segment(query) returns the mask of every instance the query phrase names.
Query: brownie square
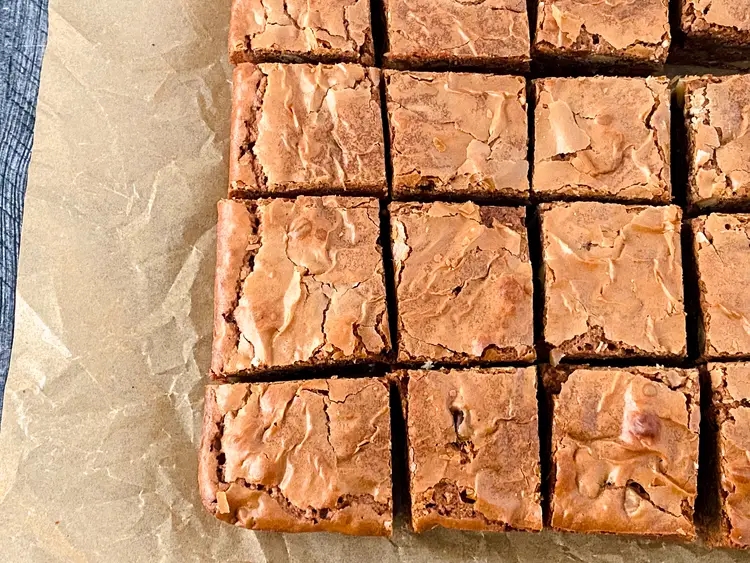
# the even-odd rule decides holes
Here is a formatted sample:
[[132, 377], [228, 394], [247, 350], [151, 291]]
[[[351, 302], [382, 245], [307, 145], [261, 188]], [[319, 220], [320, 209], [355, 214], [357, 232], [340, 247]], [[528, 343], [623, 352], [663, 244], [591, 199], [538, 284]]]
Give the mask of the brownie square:
[[495, 368], [442, 371], [409, 371], [404, 374], [408, 379], [406, 397], [412, 528], [419, 533], [439, 526], [474, 531], [537, 530], [542, 529], [537, 401], [535, 367], [521, 368]]
[[426, 73], [387, 71], [385, 75], [390, 131], [394, 197], [470, 197], [476, 199], [508, 198], [526, 200], [529, 194], [527, 153], [528, 147], [526, 84], [524, 77], [461, 73]]
[[398, 359], [403, 362], [419, 363], [433, 361], [464, 364], [474, 361], [529, 361], [535, 358], [533, 331], [532, 276], [523, 208], [481, 207], [468, 201], [462, 204], [435, 202], [431, 203], [394, 203], [390, 205], [394, 269], [398, 311]]
[[670, 94], [667, 79], [658, 77], [640, 78], [614, 77], [586, 77], [582, 78], [547, 78], [534, 81], [536, 96], [534, 166], [532, 191], [542, 199], [564, 199], [583, 198], [645, 203], [668, 203], [671, 198], [670, 167]]
[[685, 56], [695, 64], [696, 61], [705, 64], [714, 64], [725, 65], [727, 62], [750, 59], [750, 0], [681, 0], [681, 30], [685, 37]]
[[551, 351], [552, 362], [556, 363], [565, 357], [580, 359], [639, 357], [677, 359], [686, 356], [686, 319], [683, 297], [683, 279], [680, 236], [682, 211], [676, 206], [652, 207], [589, 202], [546, 204], [541, 206], [545, 296], [544, 319], [544, 338]]
[[717, 444], [721, 513], [721, 527], [717, 543], [728, 547], [745, 548], [750, 547], [750, 476], [750, 363], [713, 363], [708, 366], [712, 388], [713, 404], [712, 411], [718, 426]]
[[249, 201], [223, 200], [219, 204], [212, 372], [214, 376], [254, 375], [264, 371], [306, 366], [316, 366], [382, 359], [390, 348], [381, 249], [379, 245], [379, 208], [377, 200], [364, 198], [318, 197], [301, 196], [296, 199], [280, 199]]
[[387, 191], [382, 118], [380, 104], [380, 70], [349, 64], [326, 65], [244, 64], [235, 68], [230, 146], [230, 196], [235, 197], [253, 197], [277, 193], [323, 195], [339, 193], [384, 196]]
[[206, 390], [203, 429], [199, 461], [199, 484], [204, 507], [221, 520], [248, 529], [287, 532], [327, 531], [355, 535], [390, 536], [392, 528], [391, 436], [388, 387], [382, 380], [368, 379], [339, 379], [286, 382], [282, 383], [209, 385]]
[[699, 285], [702, 326], [701, 336], [703, 356], [710, 359], [750, 357], [750, 277], [750, 215], [731, 215], [716, 213], [693, 219], [694, 254]]
[[646, 71], [660, 69], [666, 61], [671, 39], [670, 33], [668, 0], [635, 0], [628, 2], [601, 2], [593, 0], [539, 0], [534, 51], [536, 56], [556, 65], [597, 67], [608, 66], [623, 67], [632, 71]]
[[688, 138], [688, 158], [690, 170], [688, 196], [689, 203], [699, 208], [745, 206], [750, 208], [750, 129], [748, 125], [750, 118], [750, 75], [734, 75], [721, 77], [707, 76], [683, 79], [685, 104], [684, 108]]
[[695, 536], [693, 513], [696, 498], [700, 417], [698, 372], [694, 370], [663, 368], [607, 368], [591, 369], [582, 367], [565, 370], [548, 368], [544, 376], [552, 405], [552, 465], [551, 526], [558, 530], [676, 537], [691, 539]]
[[233, 0], [230, 24], [229, 54], [231, 62], [238, 64], [244, 62], [359, 62], [370, 65], [374, 63], [374, 52], [371, 27], [370, 0], [287, 0], [263, 3], [259, 0]]
[[501, 68], [509, 70], [528, 70], [530, 58], [530, 44], [529, 25], [526, 4], [523, 0], [487, 0], [479, 2], [459, 2], [452, 0], [384, 0], [387, 32], [384, 59], [386, 65], [392, 68], [409, 69], [444, 69], [451, 66], [466, 66], [486, 68]]

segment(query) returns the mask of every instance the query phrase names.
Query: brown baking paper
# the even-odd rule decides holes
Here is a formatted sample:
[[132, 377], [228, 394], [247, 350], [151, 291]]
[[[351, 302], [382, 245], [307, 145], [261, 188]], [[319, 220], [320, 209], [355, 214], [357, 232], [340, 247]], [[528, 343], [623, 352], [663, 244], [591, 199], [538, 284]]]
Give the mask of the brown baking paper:
[[197, 450], [210, 345], [216, 206], [226, 187], [230, 89], [226, 45], [229, 0], [52, 0], [50, 12], [50, 40], [44, 64], [35, 141], [24, 220], [13, 357], [0, 434], [0, 561], [200, 561], [305, 562], [530, 561], [675, 562], [748, 560], [741, 554], [661, 542], [566, 534], [487, 534], [435, 531], [417, 537], [407, 531], [403, 515], [397, 516], [393, 539], [363, 539], [325, 534], [291, 535], [249, 532], [217, 521], [202, 509], [196, 484]]

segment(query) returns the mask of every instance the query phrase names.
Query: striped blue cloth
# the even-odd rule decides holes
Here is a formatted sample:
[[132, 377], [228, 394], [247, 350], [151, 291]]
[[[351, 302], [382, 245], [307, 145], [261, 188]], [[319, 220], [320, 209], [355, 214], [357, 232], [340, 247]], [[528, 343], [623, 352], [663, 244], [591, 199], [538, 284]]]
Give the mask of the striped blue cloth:
[[10, 359], [13, 334], [16, 278], [24, 196], [27, 182], [27, 174], [31, 151], [40, 73], [43, 54], [47, 39], [47, 0], [0, 0], [0, 285], [0, 416], [2, 415], [3, 397]]

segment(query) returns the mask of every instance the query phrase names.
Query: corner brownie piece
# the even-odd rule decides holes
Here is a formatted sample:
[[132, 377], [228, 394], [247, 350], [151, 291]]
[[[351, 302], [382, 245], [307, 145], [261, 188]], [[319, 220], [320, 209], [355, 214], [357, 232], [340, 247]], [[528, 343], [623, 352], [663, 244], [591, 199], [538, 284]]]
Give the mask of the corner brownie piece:
[[382, 118], [380, 106], [380, 70], [349, 64], [328, 65], [244, 64], [235, 68], [230, 149], [230, 196], [235, 197], [261, 196], [273, 193], [322, 195], [340, 193], [384, 196], [387, 192]]
[[268, 370], [382, 359], [390, 348], [381, 249], [379, 245], [379, 205], [375, 199], [301, 196], [294, 200], [282, 199], [247, 201], [222, 200], [219, 207], [212, 376], [251, 375]]
[[359, 62], [370, 65], [374, 63], [374, 54], [369, 0], [274, 0], [263, 2], [259, 0], [233, 0], [229, 34], [229, 54], [231, 62], [238, 64], [244, 62]]
[[535, 356], [533, 345], [532, 269], [529, 258], [528, 241], [524, 223], [524, 208], [481, 207], [473, 203], [454, 204], [436, 203], [394, 203], [390, 205], [393, 255], [398, 314], [399, 361], [414, 363], [432, 361], [463, 363], [474, 361], [531, 361]]
[[750, 363], [715, 363], [708, 366], [712, 386], [713, 406], [712, 410], [718, 427], [718, 467], [720, 476], [721, 530], [717, 543], [730, 547], [746, 548], [750, 547], [750, 476]]
[[615, 66], [637, 71], [659, 69], [666, 61], [670, 44], [669, 8], [667, 0], [635, 0], [628, 2], [600, 2], [593, 0], [539, 0], [536, 33], [534, 47], [535, 55], [557, 64], [563, 63], [569, 66]]
[[691, 60], [706, 64], [723, 64], [733, 61], [747, 61], [750, 57], [750, 0], [681, 0], [681, 29], [685, 37], [685, 53]]
[[541, 206], [545, 295], [544, 338], [551, 350], [551, 360], [556, 363], [566, 356], [576, 359], [639, 357], [682, 359], [686, 354], [686, 319], [683, 297], [683, 279], [680, 237], [681, 211], [678, 206], [650, 207], [588, 202], [546, 204]]
[[207, 510], [223, 521], [248, 529], [288, 532], [328, 531], [356, 535], [390, 535], [392, 530], [392, 495], [389, 393], [387, 385], [381, 379], [345, 379], [299, 381], [268, 384], [237, 384], [209, 385], [206, 390], [199, 464], [199, 483], [202, 500]]
[[528, 70], [530, 53], [529, 23], [524, 0], [486, 0], [479, 2], [460, 2], [453, 0], [384, 0], [387, 30], [385, 60], [386, 66], [403, 69], [430, 68], [435, 69], [453, 66], [468, 66], [486, 68], [502, 68], [510, 70]]
[[734, 75], [721, 77], [707, 76], [683, 79], [688, 140], [688, 157], [690, 169], [688, 199], [691, 204], [700, 208], [738, 206], [750, 207], [750, 117], [750, 75]]
[[732, 215], [716, 213], [692, 220], [695, 260], [699, 285], [702, 320], [701, 336], [703, 357], [711, 359], [750, 357], [750, 215]]
[[646, 203], [668, 203], [671, 198], [670, 165], [670, 95], [667, 78], [585, 77], [581, 78], [547, 78], [534, 81], [536, 91], [534, 169], [532, 191], [543, 199], [561, 199], [584, 198]]
[[385, 75], [390, 131], [394, 197], [444, 197], [467, 196], [476, 199], [488, 199], [500, 197], [526, 200], [529, 192], [527, 151], [528, 143], [525, 79], [521, 77], [462, 73], [426, 73], [387, 71]]
[[495, 368], [440, 371], [409, 371], [406, 396], [412, 527], [416, 533], [440, 526], [474, 531], [537, 530], [542, 529], [537, 401], [535, 367], [522, 368]]
[[543, 377], [552, 399], [552, 472], [551, 525], [556, 530], [694, 538], [693, 512], [696, 498], [700, 416], [698, 370], [640, 367], [561, 370], [549, 367]]

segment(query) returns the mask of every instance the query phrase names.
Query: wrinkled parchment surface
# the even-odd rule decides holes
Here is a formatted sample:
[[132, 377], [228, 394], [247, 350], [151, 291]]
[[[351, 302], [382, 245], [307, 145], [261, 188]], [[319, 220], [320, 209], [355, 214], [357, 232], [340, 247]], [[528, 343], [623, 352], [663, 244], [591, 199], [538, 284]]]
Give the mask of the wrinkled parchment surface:
[[196, 471], [202, 392], [209, 361], [216, 205], [226, 186], [226, 155], [229, 120], [229, 72], [225, 53], [229, 0], [52, 0], [50, 40], [43, 71], [35, 145], [26, 206], [19, 278], [15, 344], [0, 437], [0, 556], [3, 561], [205, 561], [302, 562], [531, 561], [671, 562], [748, 560], [741, 554], [656, 542], [564, 534], [482, 534], [439, 531], [415, 537], [398, 517], [393, 539], [355, 539], [324, 534], [287, 535], [249, 532], [218, 522], [203, 512], [197, 493]]

